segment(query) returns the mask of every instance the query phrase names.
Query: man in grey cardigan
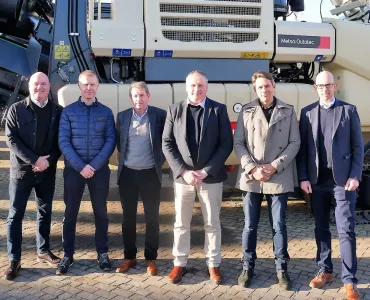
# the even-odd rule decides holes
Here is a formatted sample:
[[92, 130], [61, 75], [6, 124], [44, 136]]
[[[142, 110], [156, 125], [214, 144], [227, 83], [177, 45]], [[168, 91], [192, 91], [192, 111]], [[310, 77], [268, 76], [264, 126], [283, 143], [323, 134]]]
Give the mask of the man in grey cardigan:
[[261, 204], [264, 194], [267, 198], [270, 221], [272, 227], [275, 261], [279, 286], [288, 291], [291, 287], [291, 281], [287, 272], [287, 264], [289, 260], [289, 255], [287, 249], [287, 234], [285, 221], [288, 196], [288, 192], [294, 191], [294, 175], [296, 171], [294, 159], [300, 148], [300, 138], [297, 117], [293, 106], [289, 105], [274, 97], [275, 84], [271, 74], [264, 72], [256, 72], [251, 79], [258, 99], [248, 104], [244, 105], [238, 119], [234, 139], [234, 149], [241, 163], [237, 180], [237, 187], [243, 191], [243, 199], [245, 222], [242, 239], [243, 251], [243, 270], [238, 279], [238, 283], [243, 286], [248, 287], [253, 277], [256, 257], [257, 231], [260, 215]]
[[119, 153], [118, 183], [123, 213], [122, 232], [124, 248], [124, 261], [117, 267], [116, 271], [121, 273], [129, 271], [137, 263], [136, 258], [137, 251], [136, 244], [136, 220], [138, 199], [140, 194], [144, 207], [146, 227], [145, 247], [144, 254], [147, 266], [147, 273], [154, 276], [159, 272], [156, 264], [157, 252], [159, 244], [159, 217], [160, 195], [162, 175], [162, 166], [164, 162], [164, 156], [162, 150], [162, 134], [166, 117], [166, 111], [153, 106], [148, 106], [150, 96], [148, 88], [145, 82], [135, 82], [130, 85], [129, 96], [133, 107], [117, 114], [117, 146]]

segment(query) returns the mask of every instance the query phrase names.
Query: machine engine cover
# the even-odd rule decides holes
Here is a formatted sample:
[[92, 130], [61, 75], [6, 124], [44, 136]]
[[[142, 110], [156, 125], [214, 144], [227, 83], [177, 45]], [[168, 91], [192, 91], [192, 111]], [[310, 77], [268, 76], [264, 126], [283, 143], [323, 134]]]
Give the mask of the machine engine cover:
[[276, 62], [309, 62], [316, 61], [329, 62], [333, 60], [335, 53], [335, 29], [331, 24], [325, 23], [298, 22], [282, 21], [275, 21], [276, 33], [275, 39], [276, 43], [275, 48], [275, 55], [273, 59]]

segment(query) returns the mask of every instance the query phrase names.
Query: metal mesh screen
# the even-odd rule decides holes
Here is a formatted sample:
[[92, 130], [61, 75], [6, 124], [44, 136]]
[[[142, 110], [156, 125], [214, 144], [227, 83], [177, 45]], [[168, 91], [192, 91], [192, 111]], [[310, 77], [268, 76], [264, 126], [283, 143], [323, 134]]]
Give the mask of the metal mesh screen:
[[190, 32], [168, 31], [163, 31], [164, 37], [170, 40], [174, 40], [184, 42], [222, 42], [235, 43], [252, 42], [258, 39], [259, 35], [258, 33], [236, 33], [214, 32]]
[[174, 26], [197, 27], [209, 27], [244, 28], [260, 28], [260, 20], [239, 20], [217, 19], [206, 19], [184, 18], [174, 18], [162, 17], [161, 22], [162, 26]]
[[177, 13], [181, 13], [204, 14], [216, 14], [239, 15], [248, 15], [261, 16], [261, 8], [242, 7], [214, 6], [190, 5], [186, 5], [180, 4], [182, 5], [172, 4], [160, 4], [160, 12]]

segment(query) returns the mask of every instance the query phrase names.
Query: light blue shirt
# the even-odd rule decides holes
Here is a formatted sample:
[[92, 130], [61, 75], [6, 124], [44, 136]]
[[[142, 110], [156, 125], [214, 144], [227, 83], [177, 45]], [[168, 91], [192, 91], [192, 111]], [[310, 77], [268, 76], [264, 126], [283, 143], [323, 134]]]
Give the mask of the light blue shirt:
[[320, 100], [320, 106], [324, 108], [324, 109], [328, 109], [334, 105], [336, 100], [335, 98], [328, 104], [327, 104], [324, 102]]
[[148, 106], [145, 111], [141, 117], [137, 115], [137, 114], [133, 108], [133, 116], [137, 121], [141, 121], [143, 117], [144, 117], [148, 110]]

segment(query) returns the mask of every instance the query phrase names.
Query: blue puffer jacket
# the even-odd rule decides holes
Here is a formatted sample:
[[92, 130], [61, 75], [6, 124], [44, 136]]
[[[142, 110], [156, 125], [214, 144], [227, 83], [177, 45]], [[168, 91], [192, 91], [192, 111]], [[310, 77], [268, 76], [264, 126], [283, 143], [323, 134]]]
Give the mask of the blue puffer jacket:
[[79, 100], [69, 105], [63, 110], [60, 121], [59, 132], [59, 147], [64, 157], [66, 167], [71, 167], [79, 172], [88, 164], [92, 166], [96, 171], [107, 163], [114, 150], [116, 143], [114, 120], [113, 114], [110, 108], [100, 103], [96, 100], [91, 106], [87, 106], [80, 98]]

